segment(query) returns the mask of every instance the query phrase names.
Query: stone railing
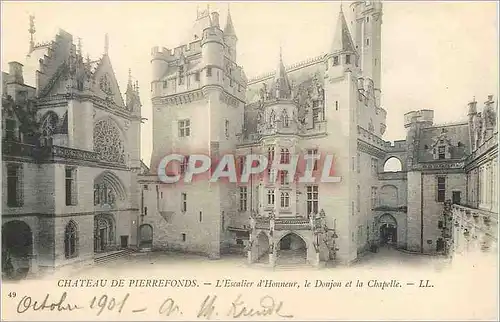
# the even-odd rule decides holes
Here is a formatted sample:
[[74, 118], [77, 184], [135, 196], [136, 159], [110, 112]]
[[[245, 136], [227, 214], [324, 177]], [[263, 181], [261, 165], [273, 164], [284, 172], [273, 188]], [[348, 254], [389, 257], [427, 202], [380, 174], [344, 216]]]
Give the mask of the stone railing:
[[498, 245], [498, 214], [482, 210], [456, 205], [451, 205], [451, 221], [452, 219], [451, 233], [452, 237], [451, 242], [453, 251], [458, 253], [482, 251], [485, 252], [491, 251], [496, 252]]
[[275, 230], [312, 230], [313, 228], [311, 220], [306, 218], [300, 217], [278, 218], [274, 218], [273, 223], [271, 221], [271, 217], [258, 217], [253, 219], [255, 224], [255, 229], [270, 229], [271, 225], [272, 224]]
[[471, 162], [477, 158], [496, 145], [498, 145], [498, 136], [496, 132], [495, 134], [486, 141], [479, 147], [468, 156], [465, 161], [465, 165]]
[[472, 224], [481, 229], [485, 229], [489, 230], [491, 226], [496, 226], [498, 223], [498, 213], [495, 213], [487, 211], [463, 206], [454, 204], [451, 208], [453, 215], [457, 220], [459, 219], [467, 223]]
[[368, 143], [370, 143], [374, 145], [383, 150], [385, 150], [386, 145], [386, 141], [385, 141], [379, 137], [365, 129], [359, 126], [358, 127], [358, 138]]
[[51, 147], [46, 147], [48, 151], [43, 155], [47, 158], [56, 158], [73, 159], [87, 161], [95, 162], [99, 162], [99, 156], [97, 152], [89, 151], [82, 150], [59, 146], [49, 146]]
[[21, 142], [15, 141], [8, 141], [4, 140], [2, 143], [2, 152], [4, 156], [23, 157], [31, 158], [36, 159], [39, 155], [40, 152], [38, 147], [34, 145], [26, 144]]

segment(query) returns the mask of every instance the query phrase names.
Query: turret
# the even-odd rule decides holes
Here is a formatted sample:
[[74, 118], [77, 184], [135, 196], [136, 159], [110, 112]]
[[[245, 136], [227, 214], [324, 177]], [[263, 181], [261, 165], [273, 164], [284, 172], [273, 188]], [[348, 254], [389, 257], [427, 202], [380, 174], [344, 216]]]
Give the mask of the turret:
[[404, 127], [407, 128], [412, 127], [410, 126], [418, 124], [422, 127], [429, 127], [433, 125], [434, 110], [430, 110], [424, 109], [425, 110], [412, 111], [405, 114], [404, 115]]
[[330, 77], [339, 77], [343, 75], [346, 69], [351, 70], [357, 66], [358, 57], [343, 11], [341, 6], [334, 33], [334, 35], [330, 51], [327, 57], [327, 61], [329, 68]]
[[224, 64], [224, 48], [223, 31], [215, 27], [211, 27], [204, 30], [201, 44], [202, 58], [202, 63], [205, 69], [204, 74], [201, 78], [202, 82], [202, 85], [221, 84]]
[[238, 38], [237, 38], [232, 19], [229, 6], [228, 4], [228, 11], [227, 15], [226, 24], [224, 28], [224, 41], [227, 46], [229, 56], [232, 61], [236, 62], [236, 47]]
[[13, 61], [8, 63], [9, 67], [9, 74], [10, 78], [9, 82], [12, 83], [20, 84], [24, 84], [23, 73], [23, 66], [22, 64], [18, 62]]

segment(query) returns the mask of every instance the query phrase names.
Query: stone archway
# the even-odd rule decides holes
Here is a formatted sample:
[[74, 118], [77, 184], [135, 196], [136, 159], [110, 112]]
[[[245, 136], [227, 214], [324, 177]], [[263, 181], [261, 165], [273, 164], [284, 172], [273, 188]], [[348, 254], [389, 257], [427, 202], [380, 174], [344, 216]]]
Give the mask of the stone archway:
[[142, 224], [139, 228], [139, 237], [140, 235], [139, 246], [141, 248], [152, 248], [153, 240], [153, 227], [149, 224]]
[[9, 278], [24, 278], [30, 270], [31, 260], [33, 253], [33, 234], [31, 228], [26, 222], [19, 220], [13, 220], [2, 225], [2, 276]]
[[269, 263], [269, 254], [270, 244], [269, 239], [266, 233], [262, 232], [257, 236], [257, 241], [256, 239], [257, 245], [256, 249], [257, 253], [257, 257], [256, 260], [261, 263]]
[[105, 252], [114, 249], [116, 246], [115, 229], [115, 222], [113, 216], [110, 214], [99, 214], [94, 217], [94, 252], [97, 253]]
[[277, 264], [301, 264], [307, 262], [307, 245], [304, 239], [300, 236], [293, 232], [291, 232], [286, 234], [278, 241], [277, 246]]
[[379, 241], [381, 245], [385, 245], [396, 246], [397, 244], [397, 222], [395, 218], [390, 214], [385, 213], [379, 219]]

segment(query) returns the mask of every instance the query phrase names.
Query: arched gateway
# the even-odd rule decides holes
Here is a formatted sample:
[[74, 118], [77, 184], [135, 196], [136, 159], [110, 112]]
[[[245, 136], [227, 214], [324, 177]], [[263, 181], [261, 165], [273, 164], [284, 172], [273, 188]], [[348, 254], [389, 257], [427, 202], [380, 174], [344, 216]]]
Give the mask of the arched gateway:
[[33, 252], [33, 237], [32, 230], [26, 222], [18, 220], [13, 220], [2, 225], [2, 275], [8, 278], [24, 278], [28, 273], [30, 269], [30, 263]]
[[392, 245], [397, 246], [397, 221], [392, 215], [388, 214], [383, 214], [379, 219], [379, 230], [380, 234], [379, 239], [381, 245]]
[[278, 246], [277, 253], [277, 264], [299, 264], [306, 263], [307, 259], [307, 245], [303, 238], [294, 232], [289, 233], [284, 235], [279, 241], [277, 245]]
[[116, 246], [115, 233], [115, 224], [113, 216], [109, 214], [99, 214], [94, 217], [94, 252], [98, 253], [107, 251], [112, 250], [112, 248]]

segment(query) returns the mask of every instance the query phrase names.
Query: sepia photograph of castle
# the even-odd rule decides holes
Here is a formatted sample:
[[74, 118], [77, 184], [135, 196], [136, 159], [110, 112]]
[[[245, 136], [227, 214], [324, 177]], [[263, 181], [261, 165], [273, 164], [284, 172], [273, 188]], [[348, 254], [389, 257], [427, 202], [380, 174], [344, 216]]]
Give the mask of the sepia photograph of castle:
[[[83, 17], [77, 19], [68, 3], [2, 2], [2, 279], [31, 279], [61, 270], [108, 264], [113, 262], [132, 263], [153, 255], [183, 260], [183, 256], [197, 256], [199, 262], [230, 261], [247, 269], [288, 267], [333, 270], [370, 260], [409, 258], [452, 260], [479, 252], [496, 258], [498, 250], [498, 71], [496, 3], [434, 3], [363, 1], [318, 3], [121, 3], [103, 3], [100, 11], [96, 3], [76, 3]], [[182, 179], [198, 165], [190, 156], [202, 154], [216, 161], [227, 155], [233, 156], [238, 176], [245, 170], [245, 156], [264, 155], [270, 163], [289, 164], [295, 155], [312, 159], [290, 176], [284, 166], [279, 169], [269, 166], [246, 182], [197, 180], [187, 183]], [[334, 182], [296, 180], [306, 172], [320, 176], [329, 155], [333, 161]], [[165, 156], [179, 153], [183, 159], [171, 162], [170, 176], [179, 176], [181, 180], [165, 184], [158, 172], [165, 172]], [[470, 31], [463, 43], [445, 38], [465, 30]], [[103, 19], [122, 6], [113, 23]], [[454, 25], [438, 28], [444, 16]], [[51, 9], [57, 7], [61, 15], [50, 15]], [[432, 52], [450, 50], [447, 55]]]

